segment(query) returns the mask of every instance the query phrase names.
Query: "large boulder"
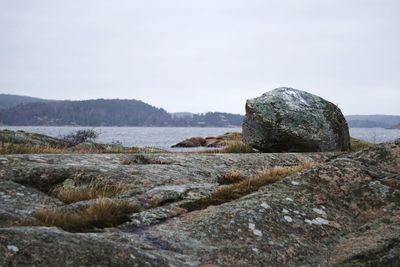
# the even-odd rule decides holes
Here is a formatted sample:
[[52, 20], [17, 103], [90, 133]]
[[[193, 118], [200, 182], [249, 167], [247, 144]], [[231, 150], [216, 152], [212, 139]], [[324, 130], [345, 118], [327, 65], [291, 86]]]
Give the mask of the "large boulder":
[[346, 151], [350, 149], [350, 137], [347, 123], [344, 116], [336, 105], [317, 96], [300, 90], [283, 87], [268, 92], [257, 98], [247, 100], [246, 105], [246, 114], [243, 124], [243, 136], [244, 142], [263, 152], [308, 152], [331, 151]]

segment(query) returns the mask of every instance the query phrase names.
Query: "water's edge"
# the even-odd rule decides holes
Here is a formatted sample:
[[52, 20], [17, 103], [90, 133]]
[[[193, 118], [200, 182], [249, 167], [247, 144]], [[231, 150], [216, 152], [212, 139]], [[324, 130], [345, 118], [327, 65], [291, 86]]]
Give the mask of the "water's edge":
[[[44, 134], [55, 137], [59, 137], [80, 129], [93, 129], [100, 133], [99, 137], [97, 141], [101, 143], [107, 143], [120, 142], [125, 146], [150, 147], [155, 147], [169, 150], [171, 146], [187, 138], [198, 136], [201, 137], [222, 135], [227, 132], [241, 132], [242, 128], [206, 127], [85, 127], [65, 126], [61, 127], [51, 126], [0, 126], [0, 129], [19, 130]], [[378, 143], [392, 141], [400, 137], [400, 129], [368, 128], [350, 128], [350, 132], [351, 136], [363, 140], [374, 143]]]

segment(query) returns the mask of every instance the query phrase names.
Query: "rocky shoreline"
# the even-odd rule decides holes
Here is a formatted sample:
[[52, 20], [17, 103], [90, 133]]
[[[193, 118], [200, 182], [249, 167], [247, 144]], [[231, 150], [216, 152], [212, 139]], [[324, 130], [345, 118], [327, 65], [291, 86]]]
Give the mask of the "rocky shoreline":
[[[383, 266], [396, 266], [400, 261], [400, 141], [384, 144], [353, 153], [291, 153], [209, 154], [187, 153], [149, 154], [53, 154], [1, 155], [0, 163], [0, 266], [266, 266]], [[78, 210], [90, 204], [91, 200], [65, 204], [53, 195], [51, 189], [69, 182], [83, 184], [94, 180], [103, 180], [122, 183], [127, 190], [111, 199], [127, 201], [140, 208], [139, 212], [130, 214], [128, 221], [115, 226], [79, 232], [67, 231], [57, 227], [47, 227], [35, 217], [35, 212], [44, 208]], [[274, 183], [266, 185], [247, 195], [219, 205], [212, 205], [190, 212], [185, 204], [205, 198], [225, 186], [219, 183], [220, 176], [233, 169], [247, 178], [275, 166], [295, 166], [306, 162], [314, 162], [315, 167], [290, 175]]]
[[202, 146], [219, 148], [212, 151], [185, 153], [167, 153], [157, 149], [128, 148], [117, 145], [96, 144], [90, 137], [97, 136], [91, 130], [69, 135], [69, 139], [59, 139], [21, 132], [0, 131], [0, 266], [259, 266], [399, 266], [400, 259], [400, 141], [375, 145], [350, 138], [346, 122], [339, 108], [326, 100], [303, 91], [290, 88], [279, 88], [247, 102], [243, 136], [238, 133], [228, 133], [220, 137], [190, 138], [176, 145], [180, 147]]

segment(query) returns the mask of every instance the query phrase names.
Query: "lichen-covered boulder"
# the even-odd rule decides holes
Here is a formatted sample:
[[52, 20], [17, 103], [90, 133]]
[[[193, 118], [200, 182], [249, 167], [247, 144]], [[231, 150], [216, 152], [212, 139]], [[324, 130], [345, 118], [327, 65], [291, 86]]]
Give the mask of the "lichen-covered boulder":
[[268, 92], [257, 98], [247, 100], [246, 105], [246, 114], [243, 124], [243, 136], [244, 142], [263, 152], [308, 152], [331, 151], [346, 151], [350, 149], [350, 137], [347, 123], [344, 116], [336, 105], [317, 96], [300, 90], [283, 87]]

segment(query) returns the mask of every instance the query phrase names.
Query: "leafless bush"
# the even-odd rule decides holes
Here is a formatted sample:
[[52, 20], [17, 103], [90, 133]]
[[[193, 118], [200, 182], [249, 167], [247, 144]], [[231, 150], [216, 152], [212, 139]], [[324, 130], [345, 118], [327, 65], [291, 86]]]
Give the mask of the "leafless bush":
[[85, 129], [83, 130], [78, 130], [67, 135], [63, 136], [63, 139], [69, 143], [72, 146], [78, 145], [78, 144], [86, 142], [94, 142], [97, 138], [99, 135], [99, 133], [92, 129]]

